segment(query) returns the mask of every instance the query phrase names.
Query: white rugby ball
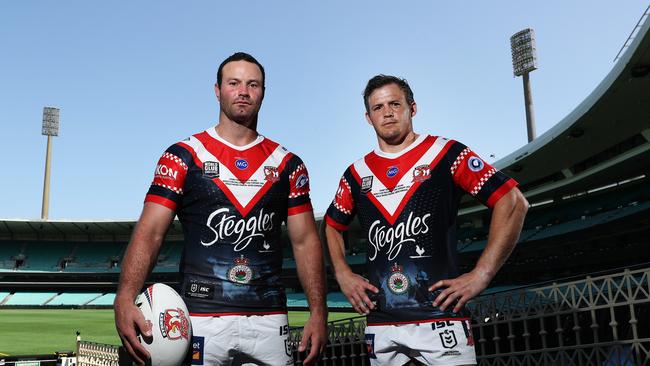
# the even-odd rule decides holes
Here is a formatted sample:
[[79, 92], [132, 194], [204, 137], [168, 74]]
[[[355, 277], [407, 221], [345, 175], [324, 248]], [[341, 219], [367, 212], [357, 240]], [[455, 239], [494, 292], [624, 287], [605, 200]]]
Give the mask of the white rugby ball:
[[139, 337], [140, 343], [151, 353], [151, 366], [179, 366], [184, 360], [190, 344], [192, 335], [189, 313], [185, 304], [177, 292], [167, 285], [159, 283], [150, 286], [136, 298], [136, 304], [144, 315], [145, 321], [151, 324], [152, 338]]

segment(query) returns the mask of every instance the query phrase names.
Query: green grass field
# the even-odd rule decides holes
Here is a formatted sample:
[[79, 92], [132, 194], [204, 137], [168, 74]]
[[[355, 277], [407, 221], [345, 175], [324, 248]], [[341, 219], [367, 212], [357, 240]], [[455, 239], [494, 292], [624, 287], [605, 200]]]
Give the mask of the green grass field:
[[[75, 350], [76, 331], [81, 332], [82, 340], [117, 345], [120, 341], [114, 328], [113, 309], [99, 310], [85, 310], [65, 309], [61, 310], [39, 309], [1, 309], [0, 314], [0, 356], [9, 355], [48, 354], [56, 351]], [[301, 326], [308, 319], [309, 312], [289, 312], [289, 322], [291, 326]], [[357, 316], [357, 313], [329, 313], [329, 321]]]

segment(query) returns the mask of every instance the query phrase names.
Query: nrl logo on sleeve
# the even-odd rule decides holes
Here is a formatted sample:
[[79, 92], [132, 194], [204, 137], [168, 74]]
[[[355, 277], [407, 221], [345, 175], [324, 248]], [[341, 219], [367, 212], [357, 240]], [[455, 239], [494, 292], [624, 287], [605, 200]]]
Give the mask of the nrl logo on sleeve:
[[363, 194], [370, 192], [372, 189], [373, 180], [373, 176], [362, 177], [361, 188], [361, 193], [365, 193]]
[[219, 176], [219, 163], [214, 161], [205, 161], [203, 164], [203, 177], [211, 179], [220, 177]]
[[279, 171], [278, 173], [277, 167], [271, 166], [265, 166], [264, 169], [264, 176], [265, 180], [274, 183], [280, 180], [279, 175]]

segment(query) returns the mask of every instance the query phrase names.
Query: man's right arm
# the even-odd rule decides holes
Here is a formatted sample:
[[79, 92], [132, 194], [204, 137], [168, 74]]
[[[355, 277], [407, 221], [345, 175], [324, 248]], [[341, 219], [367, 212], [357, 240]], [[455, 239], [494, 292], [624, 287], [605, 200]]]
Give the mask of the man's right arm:
[[368, 315], [370, 309], [374, 309], [374, 305], [368, 296], [366, 290], [377, 293], [378, 289], [361, 276], [353, 272], [345, 259], [344, 240], [341, 232], [335, 228], [327, 224], [325, 219], [325, 235], [331, 263], [339, 286], [355, 310], [360, 314]]
[[134, 301], [141, 290], [147, 277], [155, 265], [160, 247], [171, 222], [176, 214], [171, 209], [156, 203], [146, 202], [139, 220], [134, 230], [121, 265], [121, 272], [118, 290], [114, 303], [115, 319], [116, 328], [124, 346], [138, 364], [144, 364], [145, 360], [149, 358], [149, 354], [139, 342], [136, 336], [140, 333], [147, 337], [151, 336], [150, 329], [146, 326], [144, 318]]

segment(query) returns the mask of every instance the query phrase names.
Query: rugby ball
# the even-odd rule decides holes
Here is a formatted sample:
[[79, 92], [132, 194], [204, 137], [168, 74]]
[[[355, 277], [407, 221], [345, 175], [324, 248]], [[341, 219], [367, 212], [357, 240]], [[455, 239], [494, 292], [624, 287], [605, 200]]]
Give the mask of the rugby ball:
[[182, 364], [190, 345], [192, 334], [189, 313], [185, 304], [177, 292], [167, 285], [159, 283], [150, 286], [136, 298], [136, 304], [144, 315], [145, 321], [151, 325], [152, 337], [150, 338], [139, 336], [140, 343], [151, 353], [151, 366], [177, 366]]

